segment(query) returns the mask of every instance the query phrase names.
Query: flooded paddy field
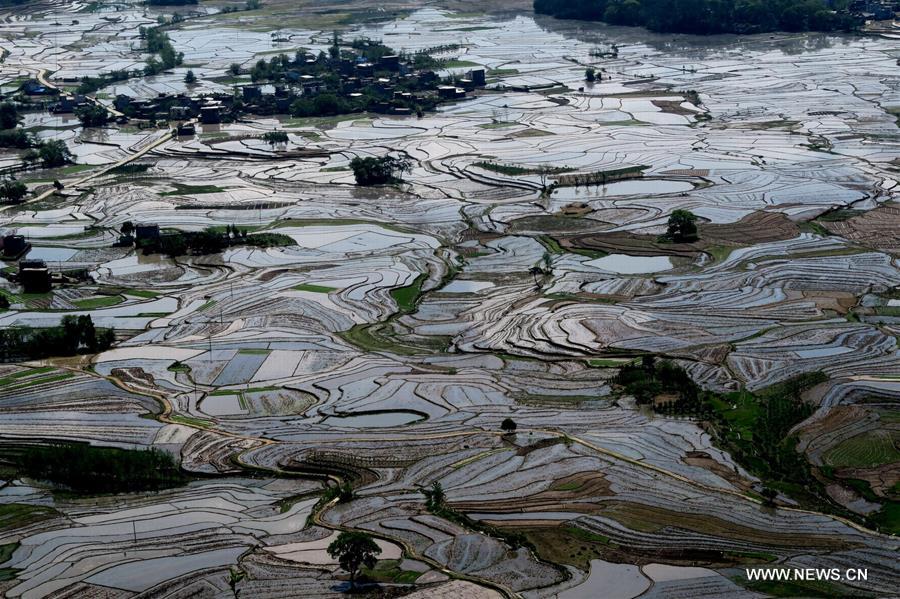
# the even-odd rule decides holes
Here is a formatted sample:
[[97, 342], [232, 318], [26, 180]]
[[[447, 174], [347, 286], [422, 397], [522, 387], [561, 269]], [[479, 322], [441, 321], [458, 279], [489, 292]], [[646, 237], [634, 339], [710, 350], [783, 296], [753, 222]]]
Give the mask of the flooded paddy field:
[[[113, 348], [90, 356], [0, 365], [0, 442], [73, 441], [122, 448], [156, 447], [171, 453], [196, 480], [165, 492], [78, 499], [31, 479], [0, 475], [0, 505], [24, 504], [48, 517], [1, 523], [0, 593], [10, 597], [91, 596], [340, 596], [348, 577], [324, 550], [337, 530], [363, 530], [375, 535], [393, 569], [381, 584], [427, 596], [616, 597], [761, 597], [738, 576], [746, 565], [869, 568], [869, 579], [826, 588], [831, 596], [891, 594], [898, 586], [896, 511], [900, 461], [897, 451], [900, 350], [898, 198], [898, 45], [878, 37], [805, 34], [695, 38], [513, 15], [500, 17], [427, 8], [373, 23], [348, 24], [341, 36], [374, 38], [406, 53], [442, 46], [448, 73], [485, 67], [487, 88], [419, 118], [360, 113], [328, 118], [253, 117], [180, 136], [118, 124], [87, 130], [72, 115], [28, 112], [21, 126], [43, 138], [63, 140], [77, 158], [77, 168], [23, 171], [30, 198], [0, 211], [0, 231], [24, 235], [52, 272], [84, 271], [85, 278], [36, 295], [0, 278], [0, 328], [51, 327], [73, 314], [117, 331]], [[116, 68], [141, 68], [139, 27], [153, 25], [161, 12], [130, 1], [105, 7], [56, 0], [0, 17], [0, 84], [40, 77], [60, 86]], [[187, 91], [183, 69], [112, 83], [95, 94], [106, 105], [119, 93], [148, 98], [167, 93], [231, 90], [228, 68], [284, 52], [328, 50], [331, 30], [297, 20], [277, 26], [267, 8], [228, 15], [198, 8], [168, 34], [199, 81]], [[809, 504], [788, 484], [773, 488], [732, 449], [745, 398], [811, 373], [823, 375], [795, 398], [809, 409], [791, 430], [800, 456], [816, 468], [829, 503]], [[648, 356], [672, 362], [705, 389], [731, 401], [729, 436], [694, 415], [669, 415], [623, 391], [618, 373]], [[169, 257], [114, 245], [126, 221], [189, 233], [231, 226], [290, 239], [279, 247], [233, 246], [220, 253]], [[355, 186], [350, 160], [390, 153], [408, 156], [413, 167], [396, 186]], [[676, 244], [661, 239], [675, 210], [697, 215], [699, 240]], [[455, 518], [429, 510], [420, 490], [440, 482]], [[352, 501], [320, 501], [327, 488], [346, 481], [354, 488]], [[261, 136], [276, 129], [288, 133], [287, 144], [268, 144]], [[0, 168], [21, 163], [15, 152], [2, 152]], [[587, 67], [598, 69], [599, 82], [583, 81]]]

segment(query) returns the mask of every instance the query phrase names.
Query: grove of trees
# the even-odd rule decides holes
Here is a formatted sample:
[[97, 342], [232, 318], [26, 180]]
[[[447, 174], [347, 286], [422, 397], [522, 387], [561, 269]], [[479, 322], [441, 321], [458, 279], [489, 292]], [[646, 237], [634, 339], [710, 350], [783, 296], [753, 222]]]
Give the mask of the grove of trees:
[[56, 444], [48, 446], [30, 445], [8, 456], [21, 475], [38, 480], [47, 481], [76, 492], [93, 493], [113, 493], [120, 492], [153, 491], [182, 484], [187, 480], [177, 461], [169, 453], [153, 448], [146, 450], [126, 450], [91, 446], [86, 444]]
[[397, 182], [401, 180], [402, 174], [411, 170], [411, 163], [407, 159], [388, 156], [382, 157], [367, 157], [363, 158], [357, 157], [353, 158], [350, 163], [357, 185], [364, 186], [377, 185]]
[[851, 30], [859, 25], [859, 20], [845, 11], [834, 11], [846, 6], [846, 0], [840, 0], [831, 6], [822, 0], [570, 0], [534, 0], [534, 9], [537, 13], [546, 14], [559, 18], [603, 21], [616, 25], [643, 26], [654, 31], [697, 34], [738, 33], [756, 33], [780, 30], [789, 31], [815, 30], [820, 31]]
[[44, 328], [12, 327], [0, 330], [0, 359], [6, 360], [24, 357], [35, 359], [56, 356], [69, 356], [84, 353], [95, 353], [104, 351], [110, 348], [115, 339], [113, 329], [95, 328], [90, 315], [64, 315], [60, 326]]

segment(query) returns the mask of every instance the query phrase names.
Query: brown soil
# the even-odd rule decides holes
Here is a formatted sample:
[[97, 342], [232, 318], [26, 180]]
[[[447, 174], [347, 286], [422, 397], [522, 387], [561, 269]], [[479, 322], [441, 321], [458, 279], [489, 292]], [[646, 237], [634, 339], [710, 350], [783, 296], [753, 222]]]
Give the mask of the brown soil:
[[828, 231], [871, 248], [896, 254], [900, 254], [900, 204], [890, 203], [844, 221], [830, 222], [824, 221], [820, 222]]
[[706, 452], [695, 451], [693, 452], [688, 452], [683, 460], [686, 464], [703, 468], [710, 471], [731, 483], [744, 491], [750, 491], [753, 487], [752, 483], [738, 474], [735, 470], [711, 458]]
[[596, 513], [602, 509], [598, 502], [590, 501], [594, 498], [613, 495], [608, 482], [600, 472], [582, 472], [556, 480], [549, 489], [529, 496], [508, 498], [486, 501], [469, 501], [453, 502], [453, 508], [460, 511], [467, 512], [518, 513], [553, 511], [565, 511], [581, 513]]
[[607, 233], [590, 233], [559, 238], [562, 247], [605, 251], [609, 253], [622, 253], [635, 256], [657, 256], [662, 255], [694, 258], [711, 246], [722, 245], [737, 247], [790, 239], [796, 237], [799, 232], [798, 226], [781, 213], [755, 212], [734, 223], [718, 224], [701, 223], [698, 227], [700, 240], [693, 243], [673, 243], [661, 242], [656, 235], [646, 235], [623, 232]]

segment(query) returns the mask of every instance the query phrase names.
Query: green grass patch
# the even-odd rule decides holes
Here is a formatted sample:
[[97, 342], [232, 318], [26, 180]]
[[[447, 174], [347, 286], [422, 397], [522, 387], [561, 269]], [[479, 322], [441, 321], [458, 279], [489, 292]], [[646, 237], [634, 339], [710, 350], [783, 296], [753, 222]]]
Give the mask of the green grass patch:
[[61, 373], [44, 376], [37, 376], [24, 378], [10, 383], [5, 383], [0, 379], [0, 387], [5, 391], [17, 391], [26, 389], [32, 387], [57, 382], [72, 378], [76, 375], [70, 372], [59, 372]]
[[405, 313], [412, 312], [415, 308], [417, 302], [422, 292], [421, 288], [427, 278], [426, 274], [422, 274], [417, 277], [412, 284], [407, 286], [398, 288], [391, 290], [391, 296], [397, 304], [400, 311]]
[[247, 348], [243, 349], [240, 349], [238, 353], [240, 354], [255, 355], [267, 355], [271, 353], [271, 350], [267, 349], [259, 348]]
[[87, 298], [72, 301], [73, 305], [77, 306], [78, 308], [88, 310], [108, 307], [117, 305], [123, 302], [125, 300], [120, 296], [114, 295], [112, 296], [103, 296]]
[[491, 123], [479, 124], [478, 127], [484, 129], [496, 129], [516, 126], [520, 124], [516, 122], [493, 122]]
[[874, 524], [880, 531], [894, 535], [900, 535], [900, 502], [896, 501], [887, 501], [879, 511], [869, 517], [869, 521]]
[[48, 507], [14, 503], [0, 504], [0, 531], [6, 531], [22, 527], [57, 516], [58, 512], [53, 509]]
[[886, 464], [900, 462], [900, 433], [889, 430], [877, 430], [858, 435], [845, 440], [829, 450], [823, 457], [825, 463], [835, 468], [876, 468]]
[[313, 284], [307, 284], [305, 283], [294, 286], [292, 289], [300, 291], [305, 291], [319, 293], [330, 293], [337, 290], [337, 288]]
[[[456, 59], [445, 61], [445, 63], [442, 66], [447, 69], [460, 68], [464, 68], [483, 67], [479, 64], [471, 61]], [[460, 31], [468, 30], [470, 29], [460, 29]]]
[[199, 418], [178, 414], [174, 414], [169, 417], [172, 422], [183, 424], [199, 428], [207, 428], [213, 425], [211, 421]]
[[865, 213], [865, 210], [841, 208], [821, 215], [816, 219], [825, 222], [838, 222], [850, 219]]
[[374, 568], [363, 568], [360, 573], [362, 579], [377, 582], [387, 583], [410, 584], [414, 582], [423, 573], [404, 570], [400, 569], [400, 560], [379, 560], [376, 564]]
[[160, 294], [154, 291], [148, 290], [134, 289], [136, 290], [128, 290], [124, 292], [127, 295], [148, 299], [152, 299], [158, 297]]

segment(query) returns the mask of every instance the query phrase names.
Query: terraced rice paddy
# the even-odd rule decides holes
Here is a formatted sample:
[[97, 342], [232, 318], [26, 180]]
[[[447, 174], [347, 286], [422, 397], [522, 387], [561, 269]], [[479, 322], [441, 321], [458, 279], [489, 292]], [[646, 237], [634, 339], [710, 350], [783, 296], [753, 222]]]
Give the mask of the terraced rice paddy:
[[[746, 564], [869, 569], [869, 579], [825, 588], [833, 596], [889, 596], [900, 586], [896, 513], [899, 466], [897, 402], [900, 397], [897, 124], [889, 109], [900, 105], [896, 43], [888, 38], [807, 34], [690, 39], [598, 25], [583, 27], [522, 15], [453, 14], [431, 6], [370, 24], [344, 24], [343, 37], [371, 37], [408, 53], [440, 46], [450, 72], [483, 65], [490, 75], [488, 88], [419, 118], [364, 113], [321, 119], [251, 118], [178, 137], [116, 125], [92, 132], [66, 116], [28, 113], [23, 124], [44, 137], [64, 140], [78, 156], [79, 169], [23, 176], [37, 200], [2, 209], [0, 230], [25, 234], [52, 270], [85, 270], [91, 279], [35, 295], [1, 279], [0, 328], [56, 326], [65, 315], [90, 315], [95, 326], [116, 329], [116, 345], [100, 354], [0, 366], [0, 444], [65, 441], [169, 451], [196, 480], [159, 493], [78, 498], [0, 467], [0, 594], [10, 597], [340, 596], [348, 577], [324, 550], [339, 530], [368, 531], [384, 551], [369, 579], [409, 597], [759, 597], [739, 576]], [[792, 427], [797, 455], [817, 469], [831, 503], [803, 504], [788, 484], [774, 489], [776, 506], [763, 506], [765, 482], [696, 417], [663, 415], [637, 403], [616, 382], [617, 369], [649, 355], [670, 359], [706, 390], [759, 392], [805, 373], [824, 372], [824, 382], [796, 395], [811, 415]], [[144, 64], [137, 28], [155, 23], [159, 11], [130, 0], [107, 6], [51, 0], [28, 10], [0, 9], [0, 81], [43, 76], [51, 82]], [[307, 23], [273, 0], [259, 10], [220, 15], [206, 5], [169, 33], [206, 92], [225, 88], [231, 62], [248, 67], [278, 51], [327, 51], [332, 29]], [[187, 231], [233, 226], [288, 236], [295, 246], [234, 246], [219, 254], [166, 257], [113, 246], [125, 221]], [[401, 185], [369, 188], [354, 185], [351, 159], [401, 152], [414, 164]], [[184, 90], [184, 68], [102, 88], [101, 103], [123, 91], [143, 98]], [[697, 214], [700, 240], [682, 245], [659, 239], [677, 208]], [[437, 480], [446, 492], [446, 512], [428, 510], [422, 490]], [[724, 407], [732, 433], [756, 408], [735, 402]], [[346, 481], [354, 488], [351, 502], [319, 501], [328, 488]], [[286, 148], [276, 149], [261, 138], [274, 129], [290, 134]], [[111, 168], [126, 157], [141, 167], [130, 173]], [[18, 165], [17, 154], [3, 150], [0, 167]], [[593, 85], [582, 80], [589, 65], [603, 76]], [[55, 178], [65, 187], [41, 198]], [[500, 429], [509, 417], [517, 432]]]

